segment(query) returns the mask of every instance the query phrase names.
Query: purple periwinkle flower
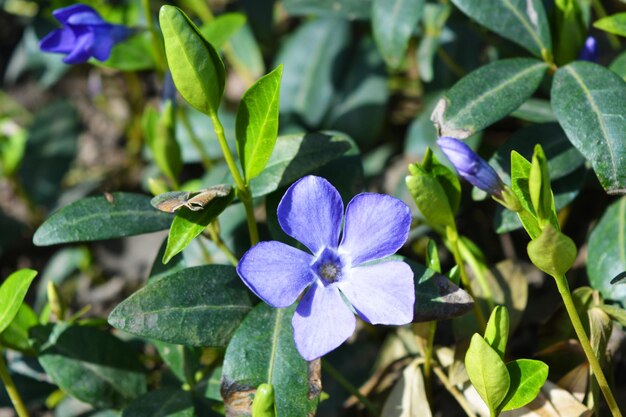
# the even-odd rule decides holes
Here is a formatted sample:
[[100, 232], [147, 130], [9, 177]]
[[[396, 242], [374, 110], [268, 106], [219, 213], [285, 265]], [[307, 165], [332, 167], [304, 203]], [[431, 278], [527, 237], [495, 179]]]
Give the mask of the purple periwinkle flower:
[[597, 63], [599, 56], [599, 52], [596, 39], [592, 36], [588, 36], [585, 41], [584, 45], [579, 53], [578, 59], [592, 62]]
[[40, 47], [41, 51], [67, 54], [63, 61], [68, 64], [76, 64], [85, 62], [92, 57], [105, 62], [109, 57], [112, 49], [115, 44], [127, 38], [132, 32], [131, 28], [121, 25], [112, 24], [103, 20], [96, 10], [89, 6], [82, 4], [77, 4], [52, 11], [53, 15], [64, 27], [54, 30], [41, 40]]
[[306, 176], [295, 183], [287, 190], [278, 207], [278, 219], [281, 227], [287, 234], [302, 243], [310, 252], [297, 249], [277, 241], [260, 242], [245, 253], [237, 268], [238, 273], [248, 287], [265, 302], [274, 307], [281, 308], [292, 305], [301, 293], [308, 287], [292, 318], [295, 346], [304, 359], [313, 360], [335, 349], [354, 333], [356, 322], [353, 310], [365, 321], [372, 324], [401, 325], [413, 321], [415, 293], [412, 269], [402, 261], [391, 260], [369, 263], [394, 254], [407, 239], [411, 221], [410, 209], [402, 202], [391, 196], [364, 192], [354, 197], [347, 206], [342, 234], [343, 203], [337, 190], [325, 179], [315, 176]]
[[467, 145], [461, 141], [451, 137], [441, 136], [436, 142], [458, 172], [460, 176], [476, 187], [496, 197], [501, 198], [504, 187], [503, 182], [495, 171], [486, 161], [481, 158]]

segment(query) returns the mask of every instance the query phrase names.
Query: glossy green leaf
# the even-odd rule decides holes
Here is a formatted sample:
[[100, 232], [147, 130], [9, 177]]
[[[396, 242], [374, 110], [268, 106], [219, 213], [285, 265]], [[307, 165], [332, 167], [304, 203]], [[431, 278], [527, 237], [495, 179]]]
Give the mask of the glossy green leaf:
[[539, 85], [548, 67], [545, 63], [531, 58], [513, 58], [496, 61], [472, 72], [463, 78], [450, 89], [438, 103], [430, 118], [439, 129], [440, 135], [464, 139], [504, 117], [520, 106], [532, 95]]
[[522, 407], [529, 403], [536, 398], [548, 375], [548, 366], [541, 361], [525, 359], [520, 359], [507, 363], [506, 365], [510, 378], [510, 388], [506, 398], [502, 403], [501, 410], [504, 411], [517, 409]]
[[626, 37], [626, 12], [621, 12], [623, 13], [618, 13], [608, 16], [602, 18], [594, 22], [593, 26], [597, 28], [605, 31], [610, 33]]
[[22, 303], [14, 318], [6, 329], [0, 332], [0, 346], [3, 346], [29, 354], [34, 354], [30, 345], [28, 333], [29, 329], [39, 324], [39, 320], [36, 314], [26, 303]]
[[278, 137], [271, 158], [262, 173], [251, 181], [252, 192], [254, 197], [259, 197], [269, 193], [296, 180], [344, 154], [351, 149], [352, 141], [346, 136], [339, 133], [308, 133], [304, 135], [288, 135]]
[[208, 266], [189, 268], [165, 277], [150, 285], [141, 289], [119, 304], [111, 313], [108, 320], [111, 325], [132, 334], [176, 344], [191, 346], [226, 346], [236, 328], [251, 308], [251, 300], [248, 292], [237, 275], [233, 266], [209, 265]]
[[273, 151], [278, 132], [279, 100], [283, 66], [281, 65], [274, 70], [260, 79], [244, 93], [240, 103], [236, 121], [237, 150], [243, 169], [245, 177], [247, 181], [259, 175], [268, 162]]
[[0, 299], [2, 302], [0, 305], [0, 333], [2, 333], [11, 323], [17, 314], [29, 288], [31, 283], [37, 274], [37, 271], [30, 269], [20, 269], [12, 274], [3, 281], [0, 287]]
[[558, 69], [555, 75], [552, 90], [552, 101], [555, 114], [571, 142], [591, 163], [600, 182], [607, 192], [612, 194], [626, 192], [626, 147], [622, 139], [622, 132], [626, 127], [626, 83], [618, 75], [602, 66], [588, 62], [575, 62]]
[[196, 109], [208, 115], [217, 113], [223, 94], [225, 83], [225, 72], [224, 65], [219, 55], [211, 44], [207, 42], [193, 22], [178, 8], [166, 5], [161, 7], [159, 19], [165, 42], [165, 48], [169, 66], [175, 85], [183, 97]]
[[587, 272], [591, 286], [602, 294], [605, 298], [626, 303], [626, 285], [618, 284], [611, 284], [612, 280], [622, 275], [626, 268], [626, 197], [622, 197], [607, 209], [589, 236], [587, 260]]
[[227, 43], [230, 38], [246, 24], [246, 15], [239, 13], [225, 13], [218, 16], [213, 20], [205, 24], [199, 29], [205, 40], [211, 44], [215, 48], [219, 50]]
[[544, 272], [554, 277], [562, 277], [572, 266], [575, 260], [577, 252], [576, 246], [572, 240], [548, 223], [544, 225], [541, 234], [527, 245], [528, 256], [534, 265]]
[[509, 374], [506, 366], [498, 353], [478, 334], [474, 334], [471, 341], [465, 357], [465, 365], [470, 381], [493, 415], [503, 402], [509, 390], [510, 382]]
[[295, 306], [285, 309], [275, 309], [262, 302], [249, 314], [235, 333], [225, 352], [222, 380], [222, 393], [224, 398], [227, 414], [230, 407], [235, 407], [237, 399], [255, 389], [262, 383], [268, 383], [273, 386], [275, 393], [275, 403], [278, 416], [302, 416], [314, 414], [322, 387], [312, 381], [317, 377], [312, 361], [311, 366], [299, 355], [294, 344], [291, 320], [295, 310]]
[[151, 391], [137, 398], [126, 407], [122, 412], [121, 417], [196, 417], [191, 392], [168, 388], [164, 388]]
[[346, 58], [343, 52], [349, 43], [349, 24], [345, 19], [321, 18], [307, 22], [299, 27], [283, 46], [275, 60], [276, 64], [284, 64], [284, 68], [280, 94], [280, 109], [281, 115], [294, 114], [301, 118], [303, 122], [310, 126], [319, 126], [327, 114], [337, 90], [337, 75], [342, 69], [345, 64]]
[[69, 326], [61, 324], [55, 327], [39, 355], [39, 362], [50, 377], [63, 391], [80, 400], [101, 408], [120, 408], [146, 391], [146, 378], [135, 350], [111, 334], [90, 326]]
[[504, 37], [524, 47], [538, 57], [542, 57], [547, 53], [551, 53], [552, 45], [548, 20], [541, 0], [451, 0], [457, 7], [470, 17], [482, 25]]
[[395, 69], [401, 65], [404, 59], [409, 40], [415, 29], [420, 18], [424, 8], [425, 0], [372, 0], [372, 28], [375, 40], [388, 66]]
[[344, 0], [340, 1], [332, 0], [283, 0], [283, 5], [288, 14], [293, 15], [316, 15], [341, 17], [349, 19], [369, 19], [372, 7], [371, 4], [372, 0]]
[[36, 231], [33, 238], [34, 245], [45, 246], [61, 243], [102, 240], [154, 232], [166, 229], [170, 226], [172, 219], [170, 215], [155, 210], [150, 204], [150, 198], [144, 195], [120, 192], [111, 194], [112, 202], [104, 196], [83, 198], [64, 207], [51, 215]]
[[499, 355], [502, 360], [504, 360], [505, 353], [508, 340], [510, 320], [507, 308], [503, 306], [496, 306], [492, 312], [488, 321], [484, 336], [485, 342], [491, 346]]
[[167, 242], [167, 246], [162, 261], [165, 265], [176, 255], [188, 246], [191, 241], [201, 234], [206, 227], [225, 210], [232, 201], [234, 197], [234, 190], [231, 189], [230, 193], [224, 197], [215, 197], [205, 205], [203, 209], [196, 211], [192, 211], [185, 207], [179, 209], [171, 225]]

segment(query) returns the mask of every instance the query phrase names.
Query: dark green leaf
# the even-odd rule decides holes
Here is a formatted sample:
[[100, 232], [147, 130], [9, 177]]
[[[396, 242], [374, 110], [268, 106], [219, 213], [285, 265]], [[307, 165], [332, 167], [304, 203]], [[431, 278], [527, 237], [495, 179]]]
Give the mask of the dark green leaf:
[[61, 389], [76, 398], [100, 408], [119, 408], [146, 391], [146, 379], [135, 351], [126, 344], [110, 334], [92, 327], [59, 325], [53, 329], [48, 341], [39, 355], [39, 362], [50, 377]]
[[310, 133], [303, 135], [290, 135], [278, 137], [274, 150], [269, 162], [261, 174], [251, 181], [252, 192], [254, 197], [259, 197], [267, 194], [300, 178], [315, 169], [333, 160], [346, 153], [351, 147], [352, 140], [341, 134]]
[[226, 346], [231, 336], [241, 321], [251, 308], [251, 300], [248, 292], [237, 275], [233, 266], [209, 265], [208, 266], [189, 268], [165, 277], [150, 285], [136, 292], [117, 306], [111, 313], [108, 320], [111, 325], [132, 334], [176, 344], [191, 346]]
[[588, 243], [587, 266], [587, 272], [591, 286], [602, 294], [605, 298], [626, 303], [626, 285], [612, 285], [611, 281], [622, 274], [626, 269], [626, 197], [622, 197], [608, 208], [590, 235]]
[[186, 383], [190, 381], [195, 381], [195, 373], [198, 369], [200, 364], [200, 357], [203, 351], [199, 348], [189, 347], [154, 340], [152, 343], [155, 346], [164, 362], [166, 363], [170, 370], [182, 383]]
[[280, 109], [281, 115], [295, 114], [303, 120], [307, 125], [314, 126], [320, 125], [327, 113], [336, 92], [337, 77], [344, 65], [346, 59], [343, 53], [349, 42], [349, 24], [345, 19], [320, 18], [306, 23], [300, 26], [282, 48], [275, 62], [285, 64], [284, 68], [280, 96]]
[[387, 64], [392, 68], [398, 68], [402, 63], [404, 59], [409, 40], [415, 29], [423, 11], [425, 0], [372, 0], [372, 28], [375, 40]]
[[501, 411], [513, 410], [524, 406], [534, 400], [547, 378], [548, 374], [548, 366], [541, 361], [525, 359], [520, 359], [507, 363], [506, 365], [510, 378], [510, 387], [506, 397], [501, 406]]
[[498, 353], [478, 334], [474, 334], [465, 357], [465, 366], [469, 377], [472, 384], [480, 396], [487, 405], [492, 415], [498, 415], [494, 412], [499, 408], [506, 396], [510, 385], [510, 377], [506, 366]]
[[2, 333], [11, 323], [17, 314], [29, 288], [31, 283], [37, 274], [37, 271], [29, 269], [20, 269], [5, 279], [0, 287], [0, 299], [2, 302], [0, 305], [0, 333]]
[[451, 0], [454, 4], [466, 14], [484, 26], [504, 37], [524, 47], [538, 57], [542, 57], [547, 53], [551, 53], [552, 45], [549, 26], [545, 10], [541, 0], [484, 0], [480, 1], [470, 0]]
[[168, 237], [167, 246], [163, 258], [163, 263], [166, 264], [176, 255], [188, 246], [190, 242], [194, 239], [217, 217], [226, 209], [234, 197], [234, 190], [231, 189], [230, 193], [224, 197], [215, 197], [205, 205], [203, 209], [197, 211], [193, 211], [185, 207], [180, 208], [172, 222]]
[[72, 242], [102, 240], [153, 232], [163, 230], [168, 228], [172, 220], [170, 215], [155, 210], [150, 204], [150, 197], [142, 195], [129, 193], [112, 193], [112, 202], [103, 196], [85, 198], [64, 207], [51, 215], [37, 230], [33, 238], [34, 244], [38, 246], [46, 246], [54, 244]]
[[160, 9], [159, 19], [165, 42], [165, 49], [170, 70], [178, 91], [196, 109], [208, 115], [217, 113], [223, 94], [225, 83], [225, 72], [224, 65], [220, 57], [212, 45], [206, 41], [193, 22], [178, 8], [166, 5]]
[[217, 17], [213, 20], [203, 25], [200, 29], [201, 33], [207, 41], [217, 49], [221, 49], [231, 37], [234, 34], [242, 28], [246, 23], [246, 16], [240, 13], [225, 13]]
[[608, 16], [602, 18], [594, 22], [593, 25], [595, 27], [610, 33], [622, 36], [626, 36], [626, 12], [621, 12], [623, 13], [618, 13]]
[[514, 58], [496, 61], [472, 72], [463, 78], [450, 89], [438, 103], [430, 118], [439, 129], [440, 135], [464, 139], [504, 117], [520, 106], [532, 95], [539, 85], [548, 67], [545, 63], [531, 58]]
[[321, 390], [319, 383], [319, 361], [308, 363], [299, 355], [294, 344], [291, 320], [296, 306], [285, 309], [275, 309], [261, 302], [246, 318], [236, 332], [227, 348], [224, 360], [222, 380], [222, 393], [228, 415], [230, 408], [234, 413], [237, 400], [241, 401], [245, 398], [262, 383], [269, 383], [274, 387], [275, 395], [277, 416], [305, 416], [315, 412]]
[[626, 149], [621, 132], [626, 129], [626, 83], [618, 75], [602, 66], [588, 62], [575, 62], [561, 68], [556, 72], [552, 88], [552, 102], [556, 116], [571, 142], [591, 163], [600, 182], [607, 192], [612, 194], [626, 192]]
[[332, 0], [283, 0], [283, 4], [288, 14], [293, 15], [308, 15], [312, 14], [316, 15], [341, 17], [351, 19], [369, 19], [371, 11], [371, 0], [344, 0], [340, 1]]
[[260, 79], [243, 94], [237, 115], [236, 124], [237, 149], [244, 173], [244, 177], [248, 181], [257, 176], [262, 172], [269, 160], [275, 145], [278, 132], [280, 86], [283, 66], [281, 65], [274, 70]]
[[137, 398], [126, 407], [123, 411], [121, 417], [195, 417], [194, 407], [191, 394], [191, 392], [174, 389], [165, 388], [151, 391]]
[[29, 354], [33, 354], [30, 344], [28, 333], [29, 329], [39, 324], [39, 320], [35, 312], [25, 303], [23, 302], [13, 320], [10, 324], [4, 331], [0, 331], [0, 345]]

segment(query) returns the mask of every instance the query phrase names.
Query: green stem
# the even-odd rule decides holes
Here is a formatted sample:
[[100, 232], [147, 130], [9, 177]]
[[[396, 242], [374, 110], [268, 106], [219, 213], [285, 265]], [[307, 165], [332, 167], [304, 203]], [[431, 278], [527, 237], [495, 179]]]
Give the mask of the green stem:
[[488, 304], [490, 311], [494, 309], [496, 305], [495, 305], [493, 293], [490, 285], [484, 273], [483, 266], [474, 255], [474, 254], [465, 244], [461, 238], [459, 244], [460, 253], [463, 259], [468, 263], [474, 274], [479, 284]]
[[10, 375], [5, 362], [4, 357], [4, 353], [0, 350], [0, 378], [5, 386], [10, 399], [17, 413], [18, 417], [29, 417], [28, 411], [22, 400], [20, 395]]
[[347, 391], [351, 394], [358, 398], [359, 400], [372, 415], [378, 416], [380, 413], [376, 406], [372, 403], [354, 386], [335, 368], [326, 360], [322, 358], [322, 368], [340, 385]]
[[167, 65], [160, 36], [156, 28], [150, 5], [150, 0], [141, 0], [142, 7], [144, 11], [147, 26], [150, 32], [151, 36], [151, 41], [153, 52], [158, 70], [163, 73], [167, 69]]
[[207, 228], [207, 231], [211, 239], [215, 244], [222, 252], [233, 266], [237, 266], [239, 261], [232, 251], [229, 249], [222, 239], [216, 227], [215, 228], [215, 223], [210, 223]]
[[212, 163], [209, 155], [203, 145], [200, 139], [196, 134], [192, 126], [186, 111], [183, 107], [179, 107], [179, 117], [186, 131], [188, 132], [189, 136], [201, 159], [201, 161], [206, 171], [209, 171], [212, 167]]
[[554, 276], [558, 290], [562, 298], [571, 322], [590, 365], [592, 371], [605, 398], [611, 412], [614, 417], [621, 417], [622, 415], [607, 381], [600, 364], [594, 353], [589, 340], [577, 311], [570, 292], [568, 283], [565, 276]]
[[254, 215], [254, 210], [252, 202], [252, 194], [248, 184], [243, 179], [236, 164], [235, 160], [229, 147], [225, 136], [223, 127], [216, 112], [213, 111], [209, 114], [225, 160], [233, 178], [237, 189], [237, 193], [245, 208], [251, 244], [254, 245], [259, 242], [259, 238], [258, 229]]

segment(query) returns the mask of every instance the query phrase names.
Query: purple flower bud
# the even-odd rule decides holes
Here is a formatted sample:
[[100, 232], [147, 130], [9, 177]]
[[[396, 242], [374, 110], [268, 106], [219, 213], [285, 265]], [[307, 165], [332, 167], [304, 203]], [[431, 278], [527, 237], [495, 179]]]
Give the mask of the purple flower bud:
[[460, 176], [476, 187], [494, 196], [500, 198], [504, 187], [503, 183], [493, 168], [485, 161], [472, 151], [470, 147], [464, 143], [454, 138], [445, 136], [438, 138], [437, 143], [443, 152], [458, 172]]
[[592, 36], [588, 36], [586, 39], [583, 47], [579, 53], [578, 59], [581, 60], [588, 61], [596, 63], [598, 62], [599, 54], [597, 43], [596, 39]]
[[74, 64], [86, 62], [89, 58], [93, 57], [100, 61], [108, 60], [112, 48], [115, 44], [124, 40], [133, 32], [127, 26], [111, 24], [103, 20], [96, 10], [89, 6], [81, 4], [76, 4], [71, 6], [54, 10], [53, 15], [64, 27], [51, 31], [40, 43], [40, 49], [45, 52], [61, 53], [68, 55], [62, 60], [68, 64]]

